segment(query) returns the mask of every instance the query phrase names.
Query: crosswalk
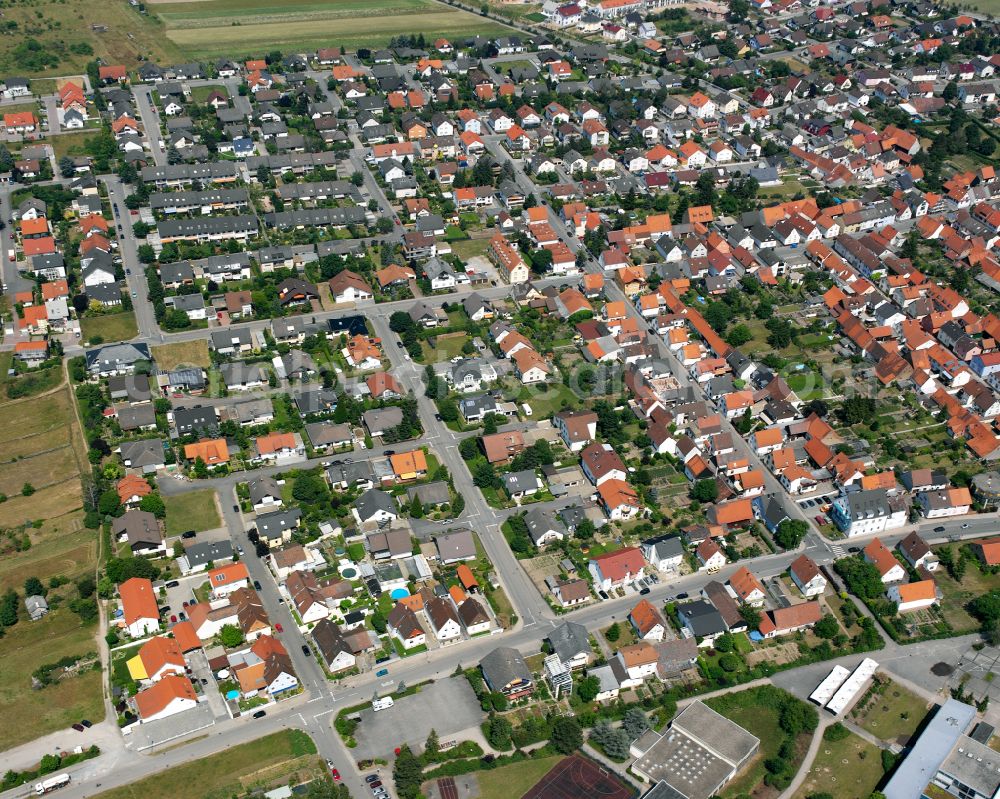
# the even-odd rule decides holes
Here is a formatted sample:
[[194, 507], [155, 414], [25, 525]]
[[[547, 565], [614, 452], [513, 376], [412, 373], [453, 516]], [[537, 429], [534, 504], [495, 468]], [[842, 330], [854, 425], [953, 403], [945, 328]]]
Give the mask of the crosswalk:
[[833, 554], [835, 559], [838, 559], [847, 556], [847, 551], [845, 547], [841, 545], [837, 544], [830, 544], [830, 549]]

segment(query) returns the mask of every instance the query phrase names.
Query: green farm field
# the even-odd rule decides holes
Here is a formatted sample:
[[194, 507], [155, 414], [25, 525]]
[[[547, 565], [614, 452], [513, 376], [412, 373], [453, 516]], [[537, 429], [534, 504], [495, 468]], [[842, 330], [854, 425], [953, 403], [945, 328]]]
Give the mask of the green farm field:
[[[154, 0], [149, 9], [163, 22], [167, 38], [191, 58], [258, 55], [275, 50], [313, 49], [324, 46], [344, 46], [349, 49], [386, 44], [395, 35], [419, 33], [454, 38], [478, 34], [497, 35], [511, 32], [505, 26], [430, 0], [384, 0], [374, 3], [363, 0], [321, 0], [280, 4], [272, 0], [199, 0], [195, 2], [161, 2]], [[379, 24], [371, 23], [376, 16]]]

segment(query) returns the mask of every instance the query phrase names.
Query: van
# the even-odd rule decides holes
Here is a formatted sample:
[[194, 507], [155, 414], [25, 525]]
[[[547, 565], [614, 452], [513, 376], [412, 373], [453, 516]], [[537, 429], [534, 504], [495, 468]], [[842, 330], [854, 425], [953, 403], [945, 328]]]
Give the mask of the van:
[[386, 696], [388, 697], [373, 700], [372, 705], [372, 710], [376, 712], [393, 707], [394, 702], [391, 696]]
[[527, 403], [522, 403], [522, 408], [524, 415], [529, 417], [533, 415], [532, 407]]

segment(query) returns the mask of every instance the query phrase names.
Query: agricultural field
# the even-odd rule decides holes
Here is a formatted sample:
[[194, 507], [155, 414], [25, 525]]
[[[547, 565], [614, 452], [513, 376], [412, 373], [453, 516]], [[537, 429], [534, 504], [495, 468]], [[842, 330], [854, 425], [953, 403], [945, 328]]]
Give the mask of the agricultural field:
[[209, 757], [194, 761], [117, 789], [98, 794], [98, 799], [171, 799], [178, 796], [190, 795], [190, 787], [197, 784], [199, 796], [228, 796], [243, 795], [252, 788], [272, 788], [279, 785], [296, 784], [320, 777], [324, 772], [321, 762], [316, 756], [316, 747], [307, 734], [297, 730], [283, 730], [245, 744], [234, 746]]
[[[9, 723], [0, 726], [0, 749], [7, 749], [51, 732], [66, 728], [84, 717], [96, 723], [104, 718], [100, 669], [86, 666], [75, 676], [66, 676], [40, 690], [31, 690], [31, 674], [42, 665], [54, 663], [64, 657], [96, 656], [96, 624], [85, 624], [65, 603], [37, 622], [30, 622], [23, 612], [17, 624], [6, 629], [3, 644], [5, 678], [0, 685], [0, 714], [6, 719], [32, 720], [30, 724]], [[40, 560], [36, 562], [37, 571], [26, 573], [42, 575], [47, 561]], [[8, 582], [6, 573], [2, 584], [14, 586], [20, 591], [21, 583]], [[71, 585], [61, 592], [75, 597], [75, 590]], [[68, 576], [73, 570], [58, 573]], [[7, 565], [5, 557], [0, 564]]]
[[0, 469], [0, 491], [8, 496], [0, 505], [0, 589], [22, 592], [26, 579], [37, 578], [47, 586], [54, 577], [70, 583], [49, 593], [51, 612], [38, 622], [30, 622], [21, 608], [19, 623], [7, 629], [3, 642], [5, 680], [0, 687], [0, 717], [33, 719], [33, 725], [7, 724], [0, 732], [0, 750], [65, 727], [83, 717], [96, 722], [104, 717], [100, 672], [86, 667], [75, 676], [66, 676], [38, 691], [31, 690], [31, 674], [40, 667], [68, 656], [86, 656], [96, 651], [94, 624], [86, 624], [69, 607], [69, 601], [78, 595], [72, 581], [93, 574], [98, 558], [98, 534], [83, 527], [80, 470], [88, 461], [76, 422], [68, 385], [39, 396], [0, 404], [0, 449], [3, 453]]
[[7, 528], [22, 524], [29, 520], [56, 519], [81, 508], [80, 469], [86, 458], [75, 421], [68, 386], [40, 396], [0, 404], [0, 449], [3, 453], [0, 466], [0, 493], [6, 495], [6, 501], [0, 503], [0, 528]]
[[[148, 5], [164, 26], [167, 39], [192, 59], [227, 55], [236, 57], [280, 50], [314, 49], [323, 46], [344, 46], [349, 49], [386, 44], [394, 36], [419, 33], [456, 38], [478, 34], [497, 35], [510, 31], [504, 25], [428, 0], [384, 0], [374, 3], [357, 0], [318, 0], [281, 4], [271, 0], [196, 0], [192, 2], [161, 2], [156, 0]], [[370, 21], [378, 17], [377, 26]]]
[[[143, 15], [126, 3], [95, 3], [88, 0], [38, 0], [38, 2], [5, 4], [0, 33], [0, 70], [7, 74], [63, 76], [84, 73], [87, 62], [99, 57], [112, 64], [122, 63], [131, 68], [136, 68], [140, 56], [167, 63], [181, 61], [181, 51], [163, 35], [163, 25], [154, 15]], [[40, 46], [36, 49], [29, 45], [32, 40]], [[95, 30], [93, 26], [104, 26], [107, 30]], [[36, 88], [40, 91], [52, 88], [41, 86]]]

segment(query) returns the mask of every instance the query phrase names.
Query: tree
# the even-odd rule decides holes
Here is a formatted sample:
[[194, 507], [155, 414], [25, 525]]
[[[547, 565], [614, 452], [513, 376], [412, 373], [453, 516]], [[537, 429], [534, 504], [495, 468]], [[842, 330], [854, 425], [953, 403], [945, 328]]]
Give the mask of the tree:
[[419, 760], [413, 753], [409, 746], [404, 744], [400, 749], [393, 767], [393, 777], [398, 795], [402, 799], [416, 799], [420, 792], [420, 787], [422, 780], [422, 766]]
[[760, 612], [751, 605], [743, 602], [740, 606], [740, 614], [743, 619], [751, 630], [755, 630], [759, 627], [762, 618]]
[[17, 593], [13, 589], [9, 589], [0, 600], [0, 627], [9, 627], [17, 624], [20, 605]]
[[742, 664], [742, 659], [737, 655], [733, 653], [726, 653], [721, 655], [718, 662], [723, 671], [730, 673], [738, 671]]
[[43, 596], [46, 594], [46, 590], [40, 580], [36, 577], [33, 576], [26, 579], [24, 583], [24, 590], [25, 596], [33, 596], [38, 595]]
[[946, 102], [950, 102], [954, 100], [958, 97], [958, 87], [956, 82], [953, 80], [947, 83], [942, 92], [942, 97]]
[[834, 742], [846, 739], [851, 733], [841, 722], [836, 722], [824, 730], [823, 737], [826, 741]]
[[108, 489], [101, 494], [98, 503], [98, 512], [103, 515], [116, 515], [120, 509], [120, 499], [117, 493], [114, 489]]
[[644, 712], [639, 707], [634, 707], [627, 710], [623, 722], [623, 729], [632, 740], [636, 739], [649, 729], [649, 725], [648, 720]]
[[29, 482], [25, 482], [22, 487], [21, 494], [26, 497], [33, 495], [35, 493], [35, 489], [33, 485]]
[[794, 549], [799, 546], [808, 531], [808, 525], [805, 521], [797, 519], [785, 519], [779, 525], [774, 536], [775, 541], [781, 546], [786, 549]]
[[619, 623], [616, 621], [606, 630], [604, 635], [607, 641], [613, 643], [619, 640], [621, 633], [621, 629]]
[[738, 324], [728, 331], [726, 338], [727, 343], [734, 347], [739, 347], [751, 341], [753, 337], [750, 328], [744, 324]]
[[874, 398], [857, 395], [844, 400], [839, 410], [838, 414], [844, 423], [850, 425], [870, 421], [877, 416], [877, 405]]
[[617, 760], [623, 760], [628, 757], [630, 741], [624, 730], [614, 728], [606, 721], [601, 721], [590, 732], [590, 741], [603, 749], [606, 755]]
[[426, 739], [424, 749], [424, 758], [433, 761], [440, 751], [440, 741], [435, 729], [432, 728]]
[[717, 637], [713, 645], [716, 651], [723, 653], [730, 652], [734, 649], [735, 643], [732, 634], [728, 633], [724, 633]]
[[423, 505], [419, 499], [419, 495], [415, 492], [409, 507], [409, 513], [411, 517], [419, 519], [423, 517], [424, 513]]
[[814, 631], [818, 637], [826, 639], [832, 639], [841, 631], [835, 618], [831, 614], [826, 614], [814, 625]]
[[325, 481], [315, 473], [309, 472], [310, 473], [300, 474], [296, 479], [292, 491], [293, 497], [301, 502], [308, 504], [313, 504], [325, 498], [327, 490]]
[[789, 698], [781, 707], [779, 718], [779, 727], [791, 736], [797, 735], [801, 732], [810, 732], [815, 729], [819, 721], [817, 712], [814, 708], [799, 700]]
[[503, 751], [511, 748], [511, 741], [512, 727], [509, 721], [502, 717], [491, 714], [486, 723], [486, 735], [487, 741], [493, 749]]
[[587, 703], [592, 702], [600, 691], [600, 681], [598, 677], [594, 675], [588, 675], [580, 680], [575, 687], [576, 695], [582, 702]]
[[459, 447], [459, 452], [464, 461], [470, 461], [474, 459], [480, 454], [478, 440], [474, 437], [469, 437], [461, 440]]
[[227, 624], [222, 626], [219, 633], [219, 639], [223, 646], [227, 648], [233, 648], [238, 646], [244, 642], [244, 636], [242, 630], [237, 625], [231, 624]]
[[582, 729], [574, 717], [560, 716], [553, 723], [550, 742], [557, 752], [567, 755], [579, 749], [583, 743]]
[[75, 173], [75, 166], [72, 158], [68, 156], [64, 156], [59, 159], [58, 164], [59, 170], [62, 177], [67, 179], [72, 177]]
[[711, 479], [706, 479], [697, 481], [692, 488], [691, 493], [692, 499], [702, 502], [714, 502], [718, 496], [718, 486], [715, 480]]
[[150, 494], [140, 499], [139, 508], [144, 511], [151, 513], [158, 518], [164, 518], [166, 514], [165, 505], [161, 497], [157, 494]]

